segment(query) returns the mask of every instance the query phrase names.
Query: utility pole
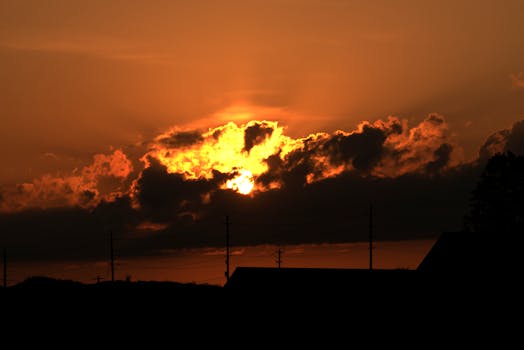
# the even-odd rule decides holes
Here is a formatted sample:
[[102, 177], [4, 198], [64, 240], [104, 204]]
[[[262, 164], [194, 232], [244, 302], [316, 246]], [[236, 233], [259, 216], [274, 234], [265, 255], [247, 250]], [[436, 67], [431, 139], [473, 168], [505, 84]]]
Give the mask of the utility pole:
[[3, 251], [3, 287], [6, 288], [7, 286], [7, 257], [6, 248], [4, 248]]
[[111, 276], [111, 280], [113, 284], [114, 282], [114, 255], [113, 238], [113, 234], [111, 230], [110, 232], [110, 258]]
[[278, 268], [279, 270], [281, 267], [282, 260], [281, 258], [282, 250], [280, 247], [277, 252], [277, 260], [276, 260]]
[[371, 203], [370, 202], [369, 211], [369, 271], [373, 271], [373, 207]]
[[225, 275], [226, 279], [226, 284], [229, 280], [230, 274], [230, 251], [229, 232], [229, 227], [230, 223], [229, 220], [229, 216], [226, 216], [226, 224], [225, 222], [226, 228], [226, 261], [225, 259], [226, 267]]

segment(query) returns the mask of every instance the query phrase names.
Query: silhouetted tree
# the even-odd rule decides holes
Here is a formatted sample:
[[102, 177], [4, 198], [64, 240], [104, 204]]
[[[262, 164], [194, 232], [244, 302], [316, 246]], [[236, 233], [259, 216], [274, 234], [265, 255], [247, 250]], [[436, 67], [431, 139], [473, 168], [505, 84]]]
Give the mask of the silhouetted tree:
[[467, 230], [477, 232], [502, 233], [522, 233], [524, 226], [524, 157], [509, 152], [501, 154], [497, 154], [490, 158], [482, 174], [479, 182], [473, 191], [470, 201], [470, 213], [465, 219], [465, 225]]

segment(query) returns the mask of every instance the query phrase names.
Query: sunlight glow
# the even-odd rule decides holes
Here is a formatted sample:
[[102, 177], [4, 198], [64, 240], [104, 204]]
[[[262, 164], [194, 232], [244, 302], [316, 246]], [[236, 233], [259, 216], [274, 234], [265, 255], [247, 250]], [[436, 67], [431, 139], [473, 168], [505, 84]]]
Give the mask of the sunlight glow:
[[[255, 191], [262, 191], [280, 187], [272, 183], [267, 189], [256, 183], [256, 178], [268, 170], [266, 159], [273, 155], [277, 155], [281, 158], [301, 146], [301, 142], [283, 135], [283, 129], [276, 121], [262, 121], [251, 121], [245, 124], [238, 125], [233, 122], [217, 127], [201, 133], [199, 138], [188, 144], [174, 146], [169, 142], [176, 143], [176, 135], [185, 132], [181, 130], [173, 129], [161, 135], [156, 139], [149, 152], [142, 160], [148, 165], [147, 155], [156, 159], [167, 168], [168, 172], [183, 174], [186, 179], [213, 179], [215, 170], [232, 177], [220, 186], [224, 189], [230, 189], [242, 194], [249, 194]], [[250, 139], [249, 147], [245, 144], [248, 130], [255, 130]]]
[[248, 195], [253, 190], [254, 186], [254, 182], [252, 173], [248, 170], [242, 169], [239, 171], [239, 175], [230, 180], [227, 180], [226, 184], [226, 188], [231, 189], [239, 193], [244, 195]]

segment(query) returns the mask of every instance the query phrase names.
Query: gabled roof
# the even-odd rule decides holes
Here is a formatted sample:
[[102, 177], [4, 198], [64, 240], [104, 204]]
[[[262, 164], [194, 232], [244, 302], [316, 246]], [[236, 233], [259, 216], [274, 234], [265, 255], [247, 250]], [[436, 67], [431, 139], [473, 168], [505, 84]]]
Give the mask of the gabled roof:
[[450, 274], [476, 274], [489, 272], [500, 274], [506, 271], [514, 271], [522, 268], [523, 259], [524, 255], [522, 251], [522, 236], [517, 234], [476, 233], [466, 232], [448, 232], [442, 234], [420, 264], [418, 268], [419, 271]]
[[367, 281], [375, 281], [379, 280], [385, 283], [397, 281], [408, 275], [412, 275], [417, 272], [413, 270], [376, 270], [370, 271], [367, 269], [347, 269], [325, 268], [282, 268], [256, 267], [237, 267], [226, 286], [227, 288], [238, 289], [250, 289], [283, 290], [298, 289], [302, 290], [321, 289], [340, 290], [360, 288]]

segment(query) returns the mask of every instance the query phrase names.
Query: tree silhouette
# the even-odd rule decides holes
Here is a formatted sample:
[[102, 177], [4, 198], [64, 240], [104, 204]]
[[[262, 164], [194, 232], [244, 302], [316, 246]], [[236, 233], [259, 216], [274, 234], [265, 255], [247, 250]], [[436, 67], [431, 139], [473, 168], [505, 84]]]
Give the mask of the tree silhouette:
[[470, 201], [470, 214], [465, 219], [465, 225], [467, 230], [476, 232], [497, 233], [523, 233], [524, 224], [524, 157], [508, 152], [497, 154], [490, 158], [483, 171], [479, 182], [473, 191]]

